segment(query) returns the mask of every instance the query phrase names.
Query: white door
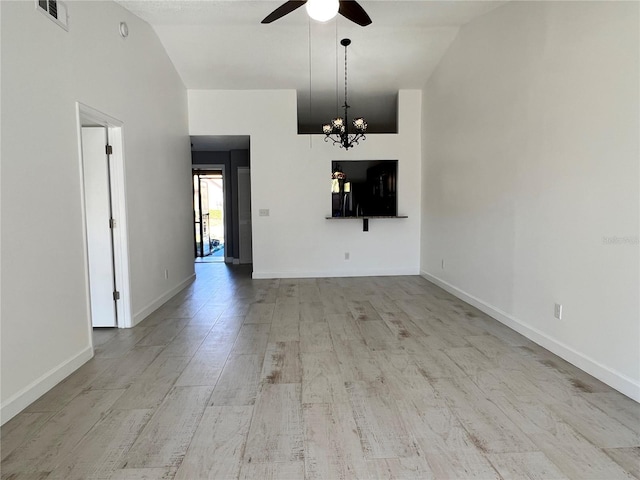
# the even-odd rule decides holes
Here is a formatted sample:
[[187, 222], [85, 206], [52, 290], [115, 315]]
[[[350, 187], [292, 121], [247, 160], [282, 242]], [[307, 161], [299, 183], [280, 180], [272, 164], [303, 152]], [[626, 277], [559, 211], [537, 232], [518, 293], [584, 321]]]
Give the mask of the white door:
[[250, 168], [246, 167], [238, 167], [238, 207], [239, 229], [239, 264], [252, 263], [252, 228], [251, 205], [251, 191]]
[[110, 173], [109, 157], [106, 153], [106, 146], [108, 142], [106, 127], [82, 127], [82, 146], [88, 249], [90, 296], [92, 323], [93, 327], [117, 327], [116, 307], [114, 297], [114, 265], [112, 232], [110, 224], [111, 214]]

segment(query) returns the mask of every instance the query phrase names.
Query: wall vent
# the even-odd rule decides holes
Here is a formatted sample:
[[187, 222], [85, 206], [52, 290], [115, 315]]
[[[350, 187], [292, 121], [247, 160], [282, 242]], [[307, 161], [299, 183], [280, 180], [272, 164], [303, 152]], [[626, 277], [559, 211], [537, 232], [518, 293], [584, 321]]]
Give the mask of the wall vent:
[[68, 14], [67, 5], [63, 2], [59, 0], [36, 0], [36, 9], [38, 10], [65, 30], [68, 31]]

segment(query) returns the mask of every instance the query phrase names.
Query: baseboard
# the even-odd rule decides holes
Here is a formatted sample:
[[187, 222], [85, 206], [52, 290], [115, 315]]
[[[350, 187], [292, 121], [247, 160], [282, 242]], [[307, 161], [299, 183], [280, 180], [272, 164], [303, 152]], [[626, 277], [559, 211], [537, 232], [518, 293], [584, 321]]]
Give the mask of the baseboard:
[[509, 314], [425, 271], [421, 271], [420, 276], [439, 286], [448, 292], [482, 311], [493, 318], [521, 334], [530, 340], [543, 347], [620, 392], [640, 403], [640, 383], [629, 377], [608, 367], [565, 344], [549, 336], [543, 332], [521, 321]]
[[132, 326], [135, 326], [164, 304], [174, 296], [185, 288], [196, 279], [195, 273], [193, 273], [179, 284], [159, 297], [134, 315]]
[[409, 268], [404, 269], [382, 269], [337, 271], [333, 270], [321, 271], [299, 271], [277, 272], [258, 272], [254, 271], [252, 275], [252, 279], [274, 279], [297, 278], [332, 278], [355, 277], [380, 276], [414, 276], [419, 274], [419, 269]]
[[71, 358], [50, 370], [30, 384], [5, 401], [0, 408], [0, 423], [4, 424], [63, 380], [74, 372], [93, 357], [93, 348], [89, 346]]

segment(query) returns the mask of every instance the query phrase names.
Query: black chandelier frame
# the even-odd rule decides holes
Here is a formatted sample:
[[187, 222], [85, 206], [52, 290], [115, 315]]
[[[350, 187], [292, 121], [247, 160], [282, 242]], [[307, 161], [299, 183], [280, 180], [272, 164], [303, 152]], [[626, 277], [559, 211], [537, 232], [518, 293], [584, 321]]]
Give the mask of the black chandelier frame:
[[346, 150], [353, 147], [366, 139], [365, 133], [367, 129], [367, 123], [363, 117], [359, 117], [353, 120], [351, 124], [355, 130], [355, 133], [350, 133], [349, 129], [348, 114], [348, 109], [351, 108], [348, 102], [347, 73], [347, 48], [351, 43], [351, 39], [345, 38], [340, 43], [345, 48], [345, 84], [344, 103], [342, 107], [344, 111], [344, 116], [332, 119], [330, 123], [324, 124], [322, 128], [325, 135], [325, 142], [332, 141], [334, 145], [338, 145]]

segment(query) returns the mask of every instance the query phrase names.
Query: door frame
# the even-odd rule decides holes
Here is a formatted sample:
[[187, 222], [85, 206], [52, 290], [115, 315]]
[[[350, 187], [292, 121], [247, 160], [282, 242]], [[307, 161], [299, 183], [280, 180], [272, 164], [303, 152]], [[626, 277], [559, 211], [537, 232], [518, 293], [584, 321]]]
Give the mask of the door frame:
[[90, 308], [89, 261], [87, 227], [87, 215], [85, 197], [84, 172], [82, 145], [82, 126], [104, 126], [107, 130], [107, 136], [109, 143], [113, 148], [113, 152], [110, 156], [111, 206], [116, 225], [112, 232], [113, 240], [113, 254], [115, 282], [121, 297], [116, 301], [117, 323], [118, 328], [132, 328], [130, 284], [128, 229], [126, 206], [124, 151], [123, 122], [84, 104], [76, 102], [78, 150], [79, 154], [82, 216], [83, 226], [83, 251], [85, 266], [85, 294], [87, 301], [89, 324], [89, 332], [93, 328]]
[[[236, 187], [238, 195], [238, 232], [239, 230], [238, 239], [238, 264], [253, 264], [253, 229], [252, 206], [251, 208], [252, 200], [252, 196], [251, 191], [252, 187], [251, 174], [251, 166], [239, 166], [237, 169], [237, 182]], [[248, 239], [240, 233], [240, 196], [241, 192], [240, 183], [240, 173], [241, 171], [249, 176], [248, 200], [249, 202], [249, 221], [250, 233]], [[248, 241], [250, 244], [249, 252], [250, 258], [242, 257], [242, 244]]]
[[[192, 164], [191, 169], [192, 175], [191, 179], [192, 185], [192, 197], [195, 201], [195, 191], [193, 191], [193, 176], [200, 171], [222, 171], [223, 181], [223, 214], [225, 226], [224, 227], [224, 235], [225, 253], [224, 262], [229, 264], [230, 260], [227, 255], [228, 249], [227, 237], [228, 231], [226, 223], [227, 221], [227, 213], [228, 207], [226, 197], [228, 183], [226, 168], [225, 164]], [[195, 236], [194, 238], [194, 245], [195, 243]]]

